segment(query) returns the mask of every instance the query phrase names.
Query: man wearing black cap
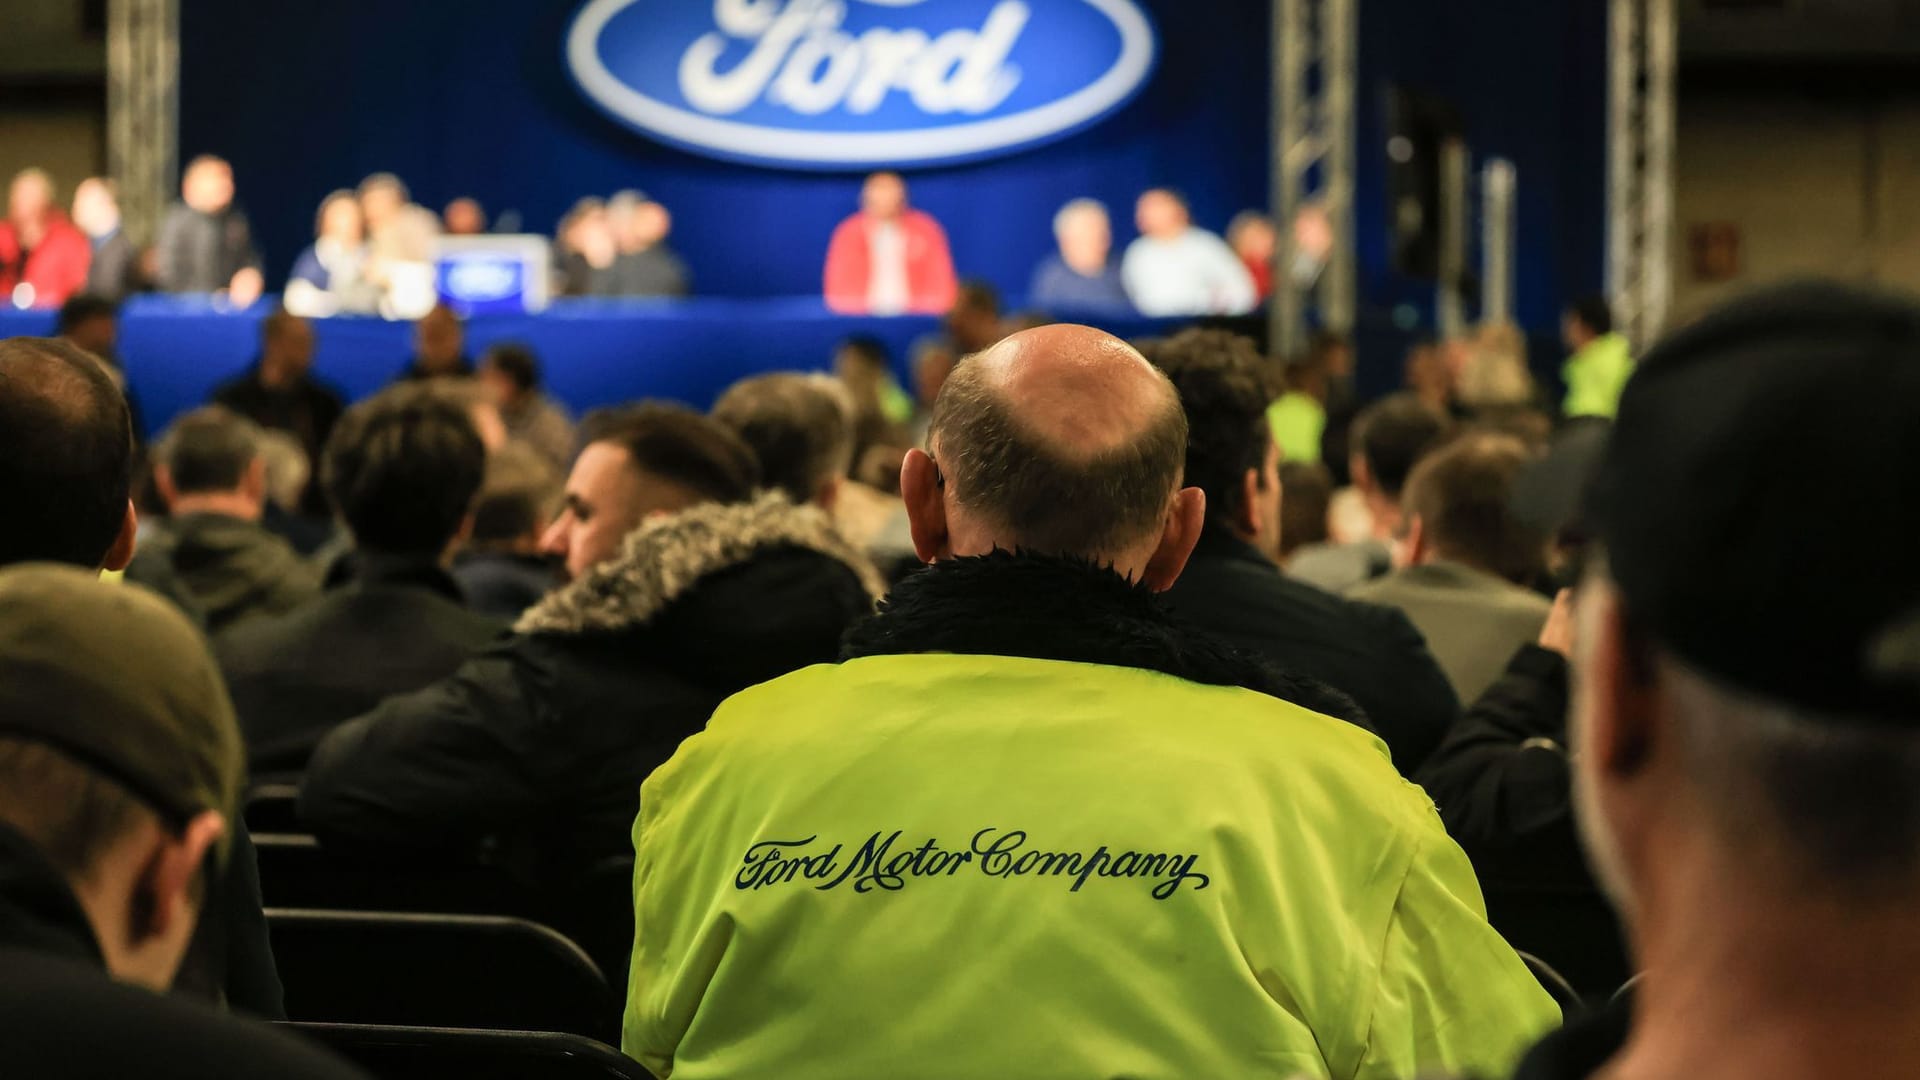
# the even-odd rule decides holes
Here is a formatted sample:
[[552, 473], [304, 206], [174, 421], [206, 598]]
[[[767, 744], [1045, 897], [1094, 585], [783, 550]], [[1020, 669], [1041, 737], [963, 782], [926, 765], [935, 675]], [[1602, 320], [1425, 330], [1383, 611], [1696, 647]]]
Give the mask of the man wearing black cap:
[[[1911, 555], [1920, 492], [1920, 304], [1821, 284], [1767, 291], [1724, 308], [1657, 347], [1628, 384], [1595, 488], [1593, 519], [1603, 548], [1577, 594], [1573, 736], [1575, 797], [1594, 864], [1623, 912], [1643, 977], [1626, 1012], [1549, 1037], [1521, 1067], [1521, 1077], [1870, 1078], [1920, 1074], [1920, 816], [1920, 562]], [[1880, 514], [1858, 514], [1864, 484]]]
[[143, 590], [101, 583], [95, 572], [41, 562], [0, 570], [0, 756], [0, 1015], [0, 1073], [34, 1077], [149, 1076], [348, 1077], [355, 1072], [302, 1043], [157, 993], [171, 987], [187, 953], [210, 881], [229, 857], [229, 837], [244, 772], [238, 730], [222, 683], [199, 634], [179, 611]]

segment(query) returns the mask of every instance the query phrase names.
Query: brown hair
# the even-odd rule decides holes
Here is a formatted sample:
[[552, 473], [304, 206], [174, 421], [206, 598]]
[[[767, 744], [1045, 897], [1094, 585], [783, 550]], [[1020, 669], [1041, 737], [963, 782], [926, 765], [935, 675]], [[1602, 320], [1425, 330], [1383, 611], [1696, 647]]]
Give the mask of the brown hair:
[[1402, 506], [1407, 518], [1420, 517], [1425, 537], [1439, 556], [1490, 572], [1518, 584], [1529, 584], [1537, 575], [1544, 557], [1545, 534], [1522, 524], [1508, 508], [1515, 479], [1530, 457], [1523, 443], [1510, 436], [1476, 432], [1462, 436], [1423, 459], [1408, 479]]
[[158, 815], [125, 788], [45, 742], [0, 735], [0, 820], [23, 834], [44, 857], [69, 878], [87, 878], [105, 852], [138, 824], [143, 816], [157, 819]]
[[759, 483], [759, 464], [751, 448], [723, 424], [683, 406], [658, 402], [644, 402], [594, 411], [583, 420], [580, 445], [606, 441], [628, 451], [636, 468], [706, 499], [724, 503], [747, 501]]
[[964, 361], [953, 368], [931, 417], [929, 443], [938, 446], [943, 480], [957, 502], [1001, 524], [1013, 534], [1017, 547], [1053, 554], [1092, 556], [1110, 553], [1159, 529], [1183, 474], [1188, 435], [1188, 423], [1175, 393], [1161, 415], [1134, 439], [1117, 448], [1078, 461], [1022, 423], [1004, 399], [978, 374], [978, 364]]
[[853, 436], [849, 413], [833, 395], [808, 375], [784, 372], [747, 378], [736, 383], [723, 394], [712, 410], [712, 417], [732, 430], [753, 450], [759, 462], [763, 486], [785, 492], [797, 505], [812, 501], [833, 478], [845, 476], [852, 464]]

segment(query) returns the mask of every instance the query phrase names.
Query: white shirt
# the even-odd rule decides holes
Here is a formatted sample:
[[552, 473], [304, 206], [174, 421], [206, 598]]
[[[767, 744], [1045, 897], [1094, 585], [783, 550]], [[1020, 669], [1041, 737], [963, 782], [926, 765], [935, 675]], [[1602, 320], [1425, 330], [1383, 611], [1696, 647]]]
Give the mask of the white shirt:
[[1129, 245], [1122, 263], [1122, 282], [1139, 312], [1154, 317], [1217, 314], [1242, 314], [1252, 311], [1258, 302], [1254, 282], [1239, 258], [1219, 236], [1191, 226], [1177, 238], [1163, 240], [1142, 236]]
[[896, 222], [888, 221], [872, 225], [869, 229], [870, 255], [870, 272], [868, 292], [868, 310], [873, 315], [897, 315], [906, 311], [911, 298], [904, 233]]

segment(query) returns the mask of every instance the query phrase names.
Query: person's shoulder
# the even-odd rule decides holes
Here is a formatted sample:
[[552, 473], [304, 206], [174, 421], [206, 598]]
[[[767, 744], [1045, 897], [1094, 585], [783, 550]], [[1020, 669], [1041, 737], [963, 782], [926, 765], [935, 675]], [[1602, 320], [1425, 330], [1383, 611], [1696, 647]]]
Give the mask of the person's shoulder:
[[148, 1077], [280, 1077], [325, 1079], [363, 1077], [358, 1070], [322, 1050], [265, 1025], [216, 1013], [198, 1004], [116, 983], [103, 973], [63, 959], [7, 949], [0, 995], [9, 1022], [0, 1028], [0, 1059], [23, 1074], [46, 1077], [112, 1075], [122, 1072]]

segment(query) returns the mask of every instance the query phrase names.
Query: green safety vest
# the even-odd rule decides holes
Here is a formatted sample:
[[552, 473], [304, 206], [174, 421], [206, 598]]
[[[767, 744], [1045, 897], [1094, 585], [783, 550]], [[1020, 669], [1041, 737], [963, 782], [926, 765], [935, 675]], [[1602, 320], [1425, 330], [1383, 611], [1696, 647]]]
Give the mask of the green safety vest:
[[1104, 1078], [1355, 1077], [1401, 1080], [1430, 1073], [1504, 1075], [1526, 1046], [1560, 1021], [1558, 1010], [1487, 920], [1470, 863], [1446, 834], [1425, 792], [1397, 775], [1380, 740], [1359, 728], [1248, 690], [1204, 685], [1128, 667], [984, 656], [913, 653], [811, 667], [735, 695], [644, 784], [635, 830], [637, 923], [622, 1046], [656, 1073], [687, 1080], [1040, 1077]]
[[1611, 419], [1616, 413], [1622, 392], [1634, 368], [1628, 341], [1621, 334], [1611, 333], [1594, 339], [1570, 356], [1563, 369], [1563, 379], [1568, 387], [1563, 409], [1567, 417], [1595, 416]]

